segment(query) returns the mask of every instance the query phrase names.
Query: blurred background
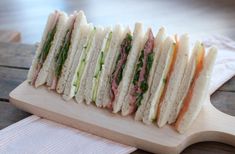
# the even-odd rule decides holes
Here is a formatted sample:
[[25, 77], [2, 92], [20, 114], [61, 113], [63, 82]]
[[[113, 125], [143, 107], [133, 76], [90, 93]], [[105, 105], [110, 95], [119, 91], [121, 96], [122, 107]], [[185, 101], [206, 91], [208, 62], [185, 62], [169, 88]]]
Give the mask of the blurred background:
[[87, 16], [87, 20], [95, 25], [103, 25], [101, 26], [113, 25], [119, 23], [133, 27], [135, 21], [142, 21], [146, 27], [151, 26], [155, 32], [161, 26], [167, 27], [168, 34], [173, 34], [176, 32], [181, 34], [187, 32], [194, 38], [199, 38], [203, 35], [208, 35], [212, 34], [221, 35], [225, 35], [235, 40], [235, 23], [234, 19], [235, 15], [235, 1], [229, 0], [171, 0], [164, 1], [152, 0], [120, 0], [116, 1], [102, 0], [97, 1], [93, 0], [33, 0], [2, 0], [0, 3], [0, 30], [11, 30], [21, 32], [21, 42], [31, 44], [37, 42], [39, 42], [49, 13], [56, 9], [62, 10], [68, 13], [71, 13], [75, 10], [83, 10]]

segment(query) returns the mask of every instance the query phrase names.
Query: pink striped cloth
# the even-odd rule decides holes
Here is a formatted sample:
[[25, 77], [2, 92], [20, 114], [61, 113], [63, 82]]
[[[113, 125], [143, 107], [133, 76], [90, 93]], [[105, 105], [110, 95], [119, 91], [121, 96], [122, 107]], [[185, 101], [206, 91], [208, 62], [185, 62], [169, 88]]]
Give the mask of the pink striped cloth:
[[[103, 138], [80, 131], [76, 129], [65, 126], [33, 115], [4, 129], [0, 131], [0, 153], [15, 154], [32, 154], [30, 153], [39, 154], [53, 153], [60, 154], [74, 154], [123, 154], [133, 152], [136, 148], [117, 143]], [[210, 88], [210, 94], [211, 94], [226, 81], [235, 75], [235, 42], [227, 38], [219, 36], [214, 36], [210, 38], [205, 40], [204, 43], [208, 48], [212, 44], [218, 47], [219, 51], [212, 77]]]
[[61, 154], [108, 154], [126, 154], [132, 152], [136, 150], [136, 148], [117, 143], [94, 135], [89, 134], [85, 132], [56, 123], [52, 121], [47, 120], [34, 115], [31, 116], [4, 129], [0, 131], [0, 153], [13, 154], [48, 154], [52, 153]]

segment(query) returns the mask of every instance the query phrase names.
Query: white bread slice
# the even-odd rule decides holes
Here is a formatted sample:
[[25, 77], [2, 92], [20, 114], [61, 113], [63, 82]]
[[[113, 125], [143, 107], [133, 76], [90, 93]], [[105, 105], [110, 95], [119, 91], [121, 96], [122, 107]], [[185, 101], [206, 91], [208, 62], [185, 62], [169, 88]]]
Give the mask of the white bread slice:
[[[113, 72], [115, 68], [116, 64], [117, 63], [115, 63], [119, 55], [121, 48], [121, 44], [125, 37], [126, 37], [127, 33], [131, 33], [131, 31], [129, 27], [126, 27], [119, 35], [119, 39], [121, 39], [117, 41], [117, 47], [112, 49], [114, 53], [114, 55], [115, 56], [111, 58], [113, 59], [112, 61], [110, 60], [111, 64], [112, 63], [110, 70], [108, 77], [109, 75], [109, 77], [107, 81], [106, 87], [102, 87], [104, 91], [102, 103], [104, 108], [105, 107], [111, 102], [110, 95], [111, 85], [110, 80], [110, 79]], [[109, 55], [112, 57], [113, 55]], [[101, 95], [102, 97], [102, 94]]]
[[172, 112], [172, 108], [175, 103], [177, 95], [178, 90], [179, 92], [180, 83], [183, 77], [183, 75], [186, 65], [188, 61], [189, 47], [189, 36], [186, 34], [185, 34], [181, 36], [178, 45], [178, 51], [176, 59], [172, 73], [170, 77], [165, 96], [162, 103], [158, 119], [158, 126], [160, 127], [164, 126], [167, 122], [171, 112]]
[[38, 48], [37, 46], [36, 52], [34, 58], [32, 62], [32, 64], [29, 70], [27, 77], [28, 82], [31, 83], [32, 80], [34, 76], [34, 72], [35, 73], [38, 62], [38, 58], [40, 54], [42, 49], [47, 37], [49, 31], [51, 31], [53, 22], [57, 13], [59, 12], [57, 11], [56, 11], [52, 13], [48, 16], [47, 22], [42, 36], [41, 43], [40, 41]]
[[53, 79], [55, 75], [55, 69], [56, 61], [56, 57], [60, 50], [60, 49], [64, 42], [64, 40], [68, 31], [73, 28], [73, 22], [75, 17], [73, 13], [72, 15], [70, 15], [64, 27], [61, 32], [61, 34], [57, 44], [56, 44], [54, 56], [50, 64], [50, 66], [47, 78], [46, 84], [50, 87], [52, 85]]
[[124, 99], [128, 91], [130, 83], [131, 83], [132, 76], [134, 75], [134, 70], [136, 62], [138, 58], [139, 53], [141, 49], [141, 42], [144, 36], [143, 37], [142, 24], [140, 23], [136, 23], [133, 35], [132, 47], [128, 56], [126, 66], [123, 71], [123, 76], [122, 80], [119, 84], [118, 89], [118, 93], [113, 103], [113, 112], [116, 113], [120, 111], [121, 110]]
[[148, 100], [147, 99], [148, 102], [144, 110], [143, 116], [143, 120], [145, 123], [149, 123], [156, 119], [157, 109], [159, 102], [161, 96], [165, 85], [165, 83], [164, 81], [170, 68], [170, 63], [172, 59], [173, 54], [175, 49], [175, 40], [171, 37], [167, 37], [163, 42], [160, 56], [158, 64], [155, 72], [150, 90], [150, 94]]
[[74, 58], [75, 52], [76, 54], [77, 48], [78, 42], [77, 42], [80, 36], [78, 35], [80, 30], [80, 26], [88, 23], [85, 16], [83, 12], [84, 11], [79, 11], [79, 13], [75, 13], [76, 15], [75, 21], [73, 29], [71, 38], [71, 42], [68, 53], [67, 57], [62, 69], [61, 75], [58, 81], [57, 85], [56, 90], [58, 93], [62, 93], [64, 91], [65, 85], [66, 84], [69, 72], [69, 71], [71, 68], [72, 63]]
[[132, 111], [131, 112], [132, 108], [131, 110], [132, 107], [129, 102], [130, 102], [130, 94], [134, 86], [132, 82], [134, 77], [135, 72], [138, 62], [139, 56], [140, 58], [141, 53], [140, 50], [141, 52], [144, 48], [144, 46], [147, 40], [148, 40], [149, 34], [151, 30], [151, 28], [148, 28], [145, 34], [143, 39], [141, 40], [140, 45], [141, 45], [140, 48], [138, 55], [137, 60], [134, 66], [134, 72], [132, 77], [131, 78], [130, 86], [129, 87], [126, 95], [125, 96], [124, 101], [122, 105], [122, 113], [121, 111], [122, 116], [126, 116], [130, 114]]
[[68, 77], [63, 94], [62, 96], [64, 100], [68, 100], [72, 98], [75, 94], [76, 87], [73, 85], [77, 77], [78, 65], [81, 59], [82, 52], [84, 52], [84, 47], [87, 42], [89, 38], [89, 36], [93, 28], [94, 27], [90, 24], [91, 25], [86, 24], [88, 25], [81, 25], [80, 28], [80, 36], [78, 42], [78, 47], [76, 52], [74, 56], [74, 61], [73, 59], [72, 65], [69, 71], [68, 72]]
[[[131, 38], [127, 38], [130, 39], [132, 39], [131, 31], [129, 27], [127, 27], [122, 30], [121, 34], [117, 34], [120, 39], [119, 41], [121, 42], [117, 43], [116, 47], [112, 49], [114, 53], [114, 55], [113, 56], [110, 52], [111, 55], [108, 56], [112, 56], [113, 61], [109, 61], [111, 62], [110, 74], [108, 74], [108, 79], [107, 77], [108, 84], [107, 82], [106, 87], [102, 87], [102, 89], [105, 91], [102, 93], [103, 97], [102, 107], [107, 108], [112, 108], [111, 91], [113, 79], [113, 76], [116, 71], [118, 64], [119, 61], [120, 63], [119, 55], [120, 57], [123, 53], [122, 52], [123, 41], [127, 42], [127, 39], [126, 37], [131, 37]], [[128, 57], [128, 54], [127, 55]]]
[[98, 51], [96, 46], [98, 45], [95, 43], [101, 41], [99, 40], [104, 38], [103, 37], [99, 35], [103, 35], [103, 33], [104, 29], [100, 27], [97, 28], [96, 29], [96, 33], [93, 40], [91, 49], [89, 50], [92, 50], [88, 53], [87, 58], [87, 62], [85, 67], [84, 72], [81, 78], [80, 85], [80, 86], [76, 95], [75, 98], [77, 102], [84, 102], [85, 100], [85, 93], [86, 81], [88, 74], [88, 70], [91, 68], [89, 67], [94, 67], [96, 66], [91, 66], [92, 60], [93, 60], [92, 57], [94, 56], [95, 52], [100, 52]]
[[148, 83], [149, 87], [148, 91], [144, 95], [141, 105], [138, 108], [135, 114], [135, 120], [142, 120], [143, 117], [143, 113], [147, 103], [150, 103], [147, 101], [149, 96], [151, 92], [151, 87], [153, 80], [154, 76], [159, 60], [161, 52], [161, 48], [163, 43], [166, 36], [165, 32], [165, 28], [161, 27], [158, 32], [155, 38], [154, 43], [154, 47], [153, 51], [155, 55], [154, 54], [154, 59], [151, 70], [149, 74], [149, 76]]
[[187, 92], [189, 88], [196, 68], [196, 62], [195, 62], [198, 52], [197, 52], [201, 45], [202, 44], [198, 41], [196, 42], [191, 55], [190, 58], [190, 59], [187, 65], [182, 79], [180, 83], [180, 85], [177, 96], [175, 103], [173, 105], [171, 113], [169, 118], [168, 121], [169, 124], [172, 124], [176, 119], [182, 106], [183, 100], [183, 99], [187, 94]]
[[113, 30], [112, 39], [111, 41], [109, 50], [106, 55], [104, 64], [102, 70], [101, 74], [100, 79], [99, 85], [97, 91], [96, 105], [100, 107], [103, 106], [107, 106], [107, 105], [110, 101], [110, 99], [109, 94], [111, 85], [110, 84], [110, 78], [112, 74], [112, 69], [114, 64], [115, 66], [115, 59], [119, 53], [121, 43], [125, 36], [122, 28], [120, 25], [116, 25]]
[[85, 101], [88, 105], [89, 104], [92, 102], [92, 92], [93, 82], [92, 82], [94, 74], [95, 74], [95, 70], [97, 63], [98, 58], [101, 51], [101, 50], [105, 36], [112, 30], [110, 29], [112, 28], [108, 27], [104, 29], [100, 35], [97, 35], [96, 44], [93, 50], [93, 53], [88, 67], [90, 68], [87, 71], [87, 75], [85, 79], [84, 96]]
[[63, 30], [65, 27], [66, 22], [68, 18], [67, 16], [68, 15], [63, 12], [59, 12], [59, 17], [57, 25], [57, 29], [55, 34], [54, 39], [52, 42], [52, 44], [46, 59], [39, 73], [35, 83], [35, 87], [39, 87], [39, 86], [44, 84], [46, 81], [50, 67], [51, 64], [55, 55], [56, 50], [58, 50], [58, 44], [60, 45], [62, 41], [63, 35]]
[[103, 40], [102, 46], [98, 56], [97, 62], [95, 66], [95, 70], [92, 79], [92, 83], [91, 96], [92, 102], [96, 104], [96, 106], [100, 107], [102, 106], [102, 102], [97, 103], [97, 99], [98, 89], [100, 85], [101, 79], [101, 75], [104, 70], [105, 62], [105, 60], [109, 52], [111, 47], [111, 43], [113, 39], [113, 35], [114, 31], [110, 29], [110, 30], [106, 35]]
[[176, 127], [177, 131], [181, 133], [184, 133], [190, 127], [193, 122], [197, 117], [206, 98], [209, 94], [209, 92], [208, 94], [210, 80], [212, 72], [216, 57], [217, 53], [217, 49], [213, 47], [209, 50], [209, 51], [207, 55], [205, 57], [204, 62], [203, 69], [198, 78], [196, 81], [193, 91], [192, 99], [191, 99], [189, 107], [185, 114], [184, 114], [182, 119], [179, 122], [177, 118], [178, 127]]

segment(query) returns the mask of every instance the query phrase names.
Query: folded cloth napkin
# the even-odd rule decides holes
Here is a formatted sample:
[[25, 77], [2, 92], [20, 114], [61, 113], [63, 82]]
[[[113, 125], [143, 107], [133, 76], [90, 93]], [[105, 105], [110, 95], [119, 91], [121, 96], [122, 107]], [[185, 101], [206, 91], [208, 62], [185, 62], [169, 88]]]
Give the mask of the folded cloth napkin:
[[[74, 154], [72, 153], [81, 154], [122, 154], [129, 153], [137, 149], [136, 148], [117, 143], [103, 138], [80, 131], [76, 129], [65, 126], [33, 115], [4, 129], [0, 131], [0, 153], [6, 153], [10, 154], [17, 153], [25, 153], [23, 154], [32, 153], [42, 154], [49, 153], [54, 153], [59, 154], [65, 153]], [[212, 77], [210, 88], [210, 94], [211, 94], [226, 81], [235, 75], [235, 42], [227, 38], [219, 36], [215, 36], [205, 39], [204, 44], [208, 47], [212, 45], [217, 46], [219, 51]]]
[[229, 38], [221, 36], [215, 35], [210, 37], [205, 38], [203, 42], [206, 47], [210, 47], [212, 45], [218, 48], [218, 53], [217, 58], [215, 62], [215, 67], [214, 67], [211, 80], [210, 85], [209, 93], [211, 94], [215, 92], [220, 86], [231, 78], [235, 75], [235, 41], [234, 41]]

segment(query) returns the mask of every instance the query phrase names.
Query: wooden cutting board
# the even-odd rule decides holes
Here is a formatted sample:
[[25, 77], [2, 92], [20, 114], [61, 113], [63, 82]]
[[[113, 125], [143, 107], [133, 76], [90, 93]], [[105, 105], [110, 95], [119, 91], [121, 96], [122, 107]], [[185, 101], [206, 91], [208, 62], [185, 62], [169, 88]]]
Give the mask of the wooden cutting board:
[[31, 113], [51, 120], [83, 130], [90, 133], [116, 141], [125, 144], [129, 145], [155, 153], [179, 153], [188, 146], [194, 143], [204, 141], [216, 141], [226, 143], [235, 146], [235, 117], [223, 113], [214, 108], [210, 102], [209, 97], [202, 109], [200, 114], [191, 127], [185, 134], [179, 134], [170, 126], [166, 126], [160, 129], [155, 125], [146, 125], [138, 121], [134, 121], [133, 116], [123, 117], [117, 114], [112, 114], [107, 110], [98, 108], [93, 105], [86, 105], [81, 103], [77, 103], [73, 100], [66, 102], [59, 95], [54, 92], [50, 91], [45, 87], [41, 87], [37, 89], [31, 86], [25, 81], [10, 93], [10, 102], [21, 109]]

